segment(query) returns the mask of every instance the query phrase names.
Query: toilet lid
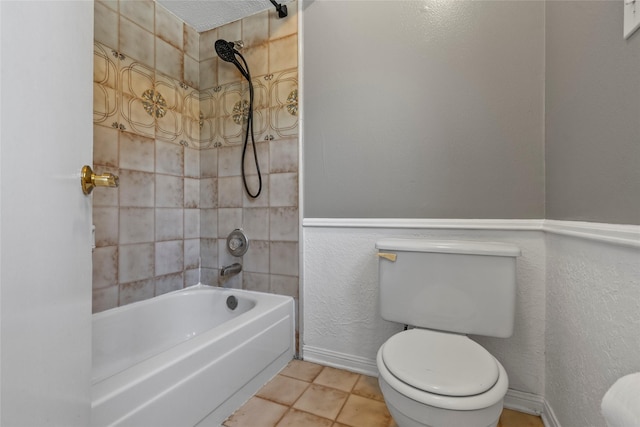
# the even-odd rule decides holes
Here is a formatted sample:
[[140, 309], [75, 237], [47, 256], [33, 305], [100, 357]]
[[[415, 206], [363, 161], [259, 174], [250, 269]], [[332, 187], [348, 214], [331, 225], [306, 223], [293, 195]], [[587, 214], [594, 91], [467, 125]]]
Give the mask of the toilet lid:
[[498, 379], [499, 371], [497, 361], [487, 350], [466, 336], [420, 329], [412, 329], [394, 335], [382, 347], [382, 358], [386, 367], [396, 378], [413, 387], [429, 393], [447, 396], [470, 396], [482, 393], [494, 386]]

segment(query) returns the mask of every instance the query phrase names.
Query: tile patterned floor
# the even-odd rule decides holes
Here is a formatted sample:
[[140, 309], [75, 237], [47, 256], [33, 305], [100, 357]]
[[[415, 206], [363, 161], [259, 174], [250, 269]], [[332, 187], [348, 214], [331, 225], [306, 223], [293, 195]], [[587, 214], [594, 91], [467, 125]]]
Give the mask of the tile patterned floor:
[[[222, 424], [227, 427], [397, 427], [387, 409], [376, 378], [303, 361], [294, 360]], [[504, 409], [498, 427], [543, 427], [542, 420], [538, 417]]]

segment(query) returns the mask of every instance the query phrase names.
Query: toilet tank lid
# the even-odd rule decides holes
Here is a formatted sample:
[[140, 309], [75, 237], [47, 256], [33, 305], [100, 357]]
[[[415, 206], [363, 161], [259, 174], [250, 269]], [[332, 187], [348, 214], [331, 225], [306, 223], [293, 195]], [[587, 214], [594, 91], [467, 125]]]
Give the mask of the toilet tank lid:
[[520, 255], [521, 251], [519, 247], [513, 244], [498, 242], [474, 241], [452, 240], [441, 240], [397, 238], [379, 240], [376, 244], [376, 248], [380, 250], [408, 251], [417, 252], [426, 252], [479, 255], [516, 257]]

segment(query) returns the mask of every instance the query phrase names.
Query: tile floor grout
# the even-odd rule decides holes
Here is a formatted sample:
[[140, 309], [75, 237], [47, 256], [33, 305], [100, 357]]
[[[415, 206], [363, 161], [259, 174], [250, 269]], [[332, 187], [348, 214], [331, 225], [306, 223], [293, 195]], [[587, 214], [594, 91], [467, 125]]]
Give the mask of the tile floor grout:
[[[377, 383], [377, 378], [304, 361], [293, 360], [279, 373], [224, 422], [223, 427], [398, 427], [389, 413]], [[542, 421], [538, 417], [504, 409], [498, 427], [543, 427]]]

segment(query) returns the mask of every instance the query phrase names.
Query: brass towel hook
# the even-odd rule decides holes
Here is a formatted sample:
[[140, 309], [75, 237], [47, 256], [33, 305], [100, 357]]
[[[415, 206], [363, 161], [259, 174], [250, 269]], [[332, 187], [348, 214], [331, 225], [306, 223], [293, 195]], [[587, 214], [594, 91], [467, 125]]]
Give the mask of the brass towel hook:
[[110, 173], [106, 173], [99, 175], [94, 173], [90, 166], [86, 165], [82, 167], [81, 176], [81, 184], [84, 195], [89, 195], [95, 187], [119, 187], [119, 180], [118, 176]]

